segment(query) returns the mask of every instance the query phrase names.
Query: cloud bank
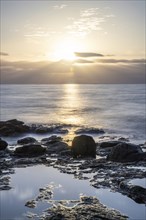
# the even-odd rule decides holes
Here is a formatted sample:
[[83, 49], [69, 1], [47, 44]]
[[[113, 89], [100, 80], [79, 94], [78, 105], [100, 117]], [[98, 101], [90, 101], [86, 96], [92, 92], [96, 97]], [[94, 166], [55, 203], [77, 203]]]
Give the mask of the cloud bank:
[[4, 52], [0, 52], [0, 56], [9, 56], [9, 54]]
[[128, 84], [145, 83], [145, 65], [144, 60], [133, 60], [129, 61], [124, 59], [122, 64], [120, 60], [109, 60], [105, 63], [92, 63], [92, 61], [88, 61], [83, 59], [76, 60], [76, 63], [63, 61], [53, 62], [12, 62], [1, 60], [1, 83], [8, 84], [47, 84], [72, 83], [89, 84], [93, 84], [97, 83], [102, 84], [110, 84], [126, 83]]

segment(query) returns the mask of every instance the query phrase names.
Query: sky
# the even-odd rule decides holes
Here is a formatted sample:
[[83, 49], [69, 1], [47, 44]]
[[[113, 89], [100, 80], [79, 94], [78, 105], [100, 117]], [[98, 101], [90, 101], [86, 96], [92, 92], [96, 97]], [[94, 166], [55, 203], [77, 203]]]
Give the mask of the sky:
[[1, 79], [2, 83], [145, 83], [145, 19], [146, 15], [145, 8], [146, 0], [114, 0], [100, 1], [84, 0], [65, 1], [23, 0], [19, 1], [11, 0], [1, 0], [1, 39], [0, 46], [1, 68]]

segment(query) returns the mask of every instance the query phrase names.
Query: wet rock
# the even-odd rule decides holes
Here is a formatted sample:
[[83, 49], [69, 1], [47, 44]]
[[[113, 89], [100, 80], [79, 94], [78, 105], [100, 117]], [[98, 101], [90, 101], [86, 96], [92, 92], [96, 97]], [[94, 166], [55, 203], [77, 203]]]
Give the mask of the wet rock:
[[38, 201], [43, 201], [47, 200], [47, 201], [51, 199], [53, 196], [53, 191], [52, 190], [53, 186], [49, 185], [43, 188], [40, 188], [39, 190], [40, 192], [36, 199]]
[[107, 158], [108, 160], [118, 162], [129, 162], [142, 160], [144, 159], [146, 155], [143, 153], [141, 148], [137, 145], [132, 144], [128, 143], [121, 143], [117, 145], [113, 147], [113, 148], [109, 154]]
[[27, 144], [25, 145], [24, 145], [21, 147], [16, 148], [14, 152], [15, 155], [22, 156], [28, 156], [32, 157], [30, 156], [40, 155], [46, 152], [46, 148], [43, 147], [39, 144]]
[[60, 155], [63, 156], [71, 156], [72, 154], [71, 155], [71, 150], [69, 149], [65, 150], [64, 150], [60, 152]]
[[82, 134], [86, 133], [91, 134], [101, 134], [105, 133], [103, 129], [95, 128], [80, 128], [82, 129], [77, 129], [75, 132], [75, 134]]
[[129, 194], [128, 192], [130, 198], [132, 198], [135, 202], [139, 203], [143, 204], [142, 203], [146, 204], [146, 188], [144, 188], [140, 186], [131, 186], [129, 190]]
[[47, 153], [52, 154], [60, 154], [61, 152], [69, 149], [68, 144], [64, 142], [60, 141], [58, 142], [52, 142], [54, 143], [47, 142], [47, 144], [44, 144], [48, 147], [46, 149]]
[[7, 148], [8, 144], [7, 142], [0, 138], [0, 151], [5, 150]]
[[51, 143], [59, 142], [62, 141], [62, 137], [54, 135], [52, 135], [52, 136], [48, 138], [44, 138], [41, 140], [42, 144], [47, 145]]
[[13, 119], [6, 121], [6, 123], [10, 123], [14, 125], [23, 125], [25, 123], [22, 121], [20, 121], [16, 119]]
[[124, 137], [121, 137], [117, 139], [120, 141], [123, 142], [129, 142], [129, 139]]
[[[101, 219], [108, 220], [125, 220], [128, 218], [119, 212], [115, 210], [107, 208], [107, 207], [101, 204], [97, 198], [93, 197], [82, 197], [81, 196], [80, 201], [78, 204], [71, 208], [65, 206], [60, 204], [51, 208], [47, 210], [47, 213], [45, 213], [46, 216], [42, 216], [42, 219], [47, 220], [47, 219], [60, 219], [64, 220], [68, 219], [77, 220], [77, 219], [84, 220], [94, 219], [101, 220]], [[47, 215], [49, 214], [49, 218]]]
[[41, 134], [52, 132], [53, 132], [53, 128], [52, 127], [44, 126], [41, 125], [35, 129], [35, 132]]
[[63, 134], [67, 134], [68, 133], [68, 129], [60, 128], [57, 129], [56, 130], [55, 128], [54, 133]]
[[140, 204], [146, 204], [146, 188], [140, 187], [142, 186], [133, 185], [129, 185], [126, 181], [122, 181], [119, 186], [120, 186], [120, 190], [121, 188], [125, 194], [136, 202]]
[[109, 154], [113, 147], [122, 142], [119, 141], [109, 141], [105, 142], [97, 143], [97, 147], [96, 152], [97, 150], [97, 155], [102, 156], [102, 157], [105, 156], [109, 155]]
[[96, 144], [94, 140], [91, 136], [83, 135], [79, 136], [77, 136], [73, 139], [71, 149], [74, 157], [80, 156], [87, 157], [95, 157], [96, 155]]
[[102, 142], [99, 144], [100, 148], [111, 148], [121, 143], [121, 141], [109, 141], [107, 142]]
[[29, 200], [31, 201], [27, 201], [25, 204], [25, 206], [29, 207], [30, 208], [35, 208], [36, 206], [36, 201], [34, 200]]
[[146, 141], [142, 146], [145, 150], [146, 148]]
[[2, 177], [4, 176], [0, 177], [0, 190], [8, 190], [12, 188], [9, 186], [10, 182], [10, 177], [8, 176]]
[[23, 138], [17, 141], [17, 143], [22, 145], [25, 144], [35, 143], [36, 141], [36, 139], [32, 137], [27, 137]]
[[0, 135], [5, 136], [10, 136], [16, 134], [28, 132], [30, 130], [29, 126], [25, 125], [24, 122], [16, 120], [17, 119], [13, 119], [11, 120], [5, 121], [1, 121], [0, 124]]

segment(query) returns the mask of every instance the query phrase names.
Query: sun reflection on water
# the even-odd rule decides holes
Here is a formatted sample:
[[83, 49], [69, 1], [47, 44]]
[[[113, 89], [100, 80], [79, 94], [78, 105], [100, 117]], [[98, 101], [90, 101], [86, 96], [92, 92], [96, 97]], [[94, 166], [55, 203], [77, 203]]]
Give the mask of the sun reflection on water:
[[63, 107], [61, 111], [62, 118], [62, 122], [68, 124], [75, 124], [79, 125], [79, 124], [83, 123], [83, 119], [80, 115], [79, 112], [81, 108], [82, 104], [79, 93], [78, 86], [77, 84], [65, 84], [64, 87], [64, 97], [62, 105]]

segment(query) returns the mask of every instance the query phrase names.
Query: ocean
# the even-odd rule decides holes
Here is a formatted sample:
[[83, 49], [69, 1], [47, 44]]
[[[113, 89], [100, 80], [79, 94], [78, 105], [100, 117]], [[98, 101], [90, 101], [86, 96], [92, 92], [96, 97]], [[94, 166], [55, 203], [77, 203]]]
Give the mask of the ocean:
[[[145, 142], [146, 122], [145, 118], [146, 106], [146, 87], [144, 84], [126, 85], [88, 85], [66, 84], [64, 85], [1, 85], [1, 104], [0, 108], [1, 112], [0, 117], [1, 120], [17, 119], [23, 121], [27, 124], [49, 124], [54, 125], [59, 124], [68, 129], [69, 133], [67, 135], [72, 137], [76, 135], [74, 132], [76, 129], [85, 127], [92, 128], [102, 128], [106, 134], [91, 134], [95, 140], [102, 141], [109, 137], [113, 140], [116, 138], [124, 137], [133, 143], [143, 144]], [[0, 219], [7, 219], [22, 220], [27, 219], [26, 216], [31, 214], [30, 209], [24, 205], [29, 200], [37, 197], [40, 187], [46, 187], [49, 183], [53, 190], [53, 202], [71, 200], [78, 200], [80, 195], [95, 196], [104, 204], [121, 212], [129, 216], [129, 220], [144, 220], [146, 215], [145, 204], [138, 204], [128, 197], [118, 192], [102, 188], [100, 189], [92, 187], [89, 180], [80, 180], [75, 178], [72, 174], [68, 175], [60, 172], [54, 167], [42, 165], [26, 167], [17, 166], [12, 174], [4, 171], [7, 176], [10, 177], [12, 189], [0, 191], [1, 205]], [[36, 216], [40, 214], [53, 204], [47, 202], [38, 202], [37, 207], [32, 210], [36, 220], [41, 218]], [[10, 147], [16, 144], [19, 137], [5, 137], [5, 140], [8, 141]], [[145, 178], [142, 179], [135, 179], [131, 181], [137, 181], [139, 186], [143, 182], [145, 187]], [[32, 134], [37, 140], [41, 140], [42, 135]], [[5, 158], [9, 161], [12, 158]], [[140, 167], [140, 169], [145, 169], [145, 167]], [[92, 176], [97, 173], [91, 173]], [[46, 134], [48, 136], [53, 134]]]
[[142, 143], [145, 141], [146, 125], [145, 115], [146, 111], [146, 86], [143, 84], [94, 84], [90, 85], [68, 84], [61, 84], [56, 85], [1, 85], [1, 120], [7, 120], [15, 118], [24, 121], [25, 123], [48, 124], [56, 124], [69, 125], [72, 127], [92, 127], [101, 128], [105, 131], [107, 135], [117, 135], [127, 137], [133, 142]]

